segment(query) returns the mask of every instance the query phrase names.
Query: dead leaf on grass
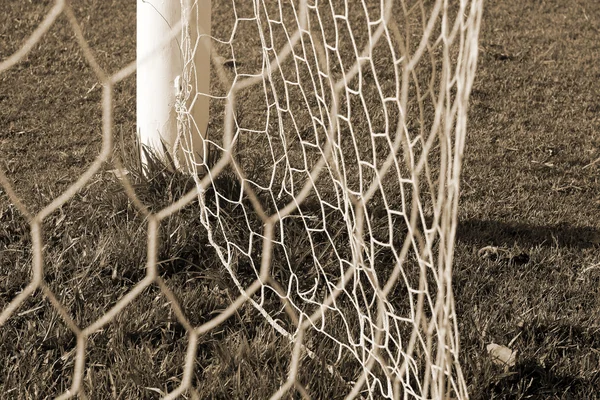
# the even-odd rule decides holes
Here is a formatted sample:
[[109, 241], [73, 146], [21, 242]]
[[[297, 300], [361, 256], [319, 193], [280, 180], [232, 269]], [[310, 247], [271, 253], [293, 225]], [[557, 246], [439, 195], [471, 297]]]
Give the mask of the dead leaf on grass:
[[492, 361], [497, 365], [503, 366], [507, 368], [512, 367], [516, 364], [517, 352], [518, 351], [514, 351], [507, 347], [493, 343], [487, 345], [488, 354], [492, 357]]
[[494, 261], [498, 259], [500, 257], [499, 253], [504, 250], [502, 250], [495, 246], [486, 246], [482, 248], [477, 253], [480, 258], [487, 259]]
[[526, 253], [520, 253], [517, 255], [512, 255], [510, 251], [494, 246], [487, 246], [480, 249], [477, 254], [480, 258], [489, 260], [507, 263], [510, 265], [523, 265], [529, 263], [531, 257]]

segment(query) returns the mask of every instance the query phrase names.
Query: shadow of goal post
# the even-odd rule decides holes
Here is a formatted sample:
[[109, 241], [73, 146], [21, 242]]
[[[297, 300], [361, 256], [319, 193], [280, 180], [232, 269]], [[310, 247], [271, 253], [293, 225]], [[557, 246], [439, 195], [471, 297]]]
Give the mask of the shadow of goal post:
[[[363, 0], [359, 1], [229, 1], [211, 5], [210, 0], [180, 1], [138, 0], [137, 120], [140, 143], [158, 155], [172, 159], [174, 167], [191, 174], [197, 183], [197, 203], [211, 243], [239, 292], [238, 297], [220, 317], [194, 328], [193, 343], [248, 302], [276, 332], [290, 340], [289, 373], [273, 398], [283, 398], [290, 390], [311, 396], [311, 384], [302, 366], [313, 361], [325, 366], [333, 378], [344, 382], [348, 398], [469, 398], [459, 362], [459, 340], [451, 281], [461, 163], [465, 137], [468, 100], [475, 71], [482, 0], [426, 1]], [[225, 209], [232, 204], [243, 210], [242, 227], [227, 226]], [[237, 193], [216, 183], [222, 177], [236, 181]], [[194, 363], [186, 361], [186, 376], [191, 376]], [[211, 189], [215, 194], [212, 201], [205, 194]], [[267, 303], [275, 297], [280, 307]], [[169, 398], [187, 388], [184, 384]], [[219, 134], [209, 138], [208, 129]]]

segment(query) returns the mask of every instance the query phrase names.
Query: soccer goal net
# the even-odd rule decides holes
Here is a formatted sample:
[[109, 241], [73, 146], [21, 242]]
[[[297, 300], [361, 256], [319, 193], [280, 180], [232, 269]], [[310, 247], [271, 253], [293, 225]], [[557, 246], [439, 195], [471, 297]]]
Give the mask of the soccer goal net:
[[[182, 25], [173, 28], [181, 50], [183, 73], [178, 80], [174, 108], [179, 133], [173, 148], [175, 168], [184, 162], [196, 186], [161, 212], [148, 215], [148, 274], [115, 306], [87, 327], [79, 327], [61, 314], [77, 337], [75, 370], [70, 395], [81, 390], [87, 337], [107, 324], [150, 285], [157, 284], [172, 303], [176, 318], [187, 330], [188, 349], [179, 386], [168, 394], [168, 398], [195, 391], [195, 358], [203, 337], [245, 307], [252, 307], [260, 317], [255, 324], [265, 324], [288, 343], [277, 356], [288, 368], [273, 392], [273, 398], [318, 398], [318, 385], [335, 385], [344, 398], [443, 399], [467, 399], [468, 395], [459, 360], [459, 338], [452, 289], [452, 267], [462, 158], [466, 135], [468, 100], [476, 68], [482, 0], [240, 0], [212, 1], [210, 33], [198, 24], [200, 2], [181, 0]], [[192, 204], [196, 208], [210, 248], [238, 290], [227, 307], [195, 326], [156, 272], [156, 239], [163, 219]], [[33, 234], [43, 219], [82, 187], [111, 155], [108, 146], [84, 176], [68, 191], [30, 219]], [[43, 285], [41, 261], [34, 260], [34, 277], [30, 285], [5, 308], [0, 319], [4, 323], [31, 292]], [[134, 70], [128, 67], [109, 77], [95, 69], [105, 86], [104, 107], [110, 113], [110, 86]], [[212, 76], [203, 76], [193, 62], [196, 52], [209, 50]], [[87, 58], [94, 60], [65, 2], [56, 1], [55, 13], [66, 11]], [[198, 121], [191, 109], [199, 102], [210, 103], [207, 121]], [[3, 174], [1, 184], [15, 202], [19, 202]], [[124, 176], [123, 185], [137, 205], [135, 192]], [[53, 304], [58, 301], [45, 289]]]
[[[208, 171], [203, 180], [197, 179], [200, 211], [211, 242], [241, 295], [228, 312], [249, 301], [274, 329], [293, 343], [288, 378], [275, 397], [290, 390], [310, 394], [302, 378], [303, 360], [313, 358], [324, 364], [333, 377], [347, 383], [347, 397], [396, 398], [467, 398], [458, 358], [459, 344], [451, 286], [453, 250], [462, 154], [465, 140], [468, 98], [475, 71], [481, 3], [476, 1], [362, 1], [222, 2], [213, 5], [211, 41], [216, 80], [209, 94], [197, 89], [194, 78], [187, 83], [185, 96], [209, 96], [211, 101], [209, 131], [199, 133], [185, 108], [180, 115], [183, 139], [203, 136], [207, 162], [195, 165], [198, 172]], [[217, 179], [229, 179], [234, 185], [216, 185]]]

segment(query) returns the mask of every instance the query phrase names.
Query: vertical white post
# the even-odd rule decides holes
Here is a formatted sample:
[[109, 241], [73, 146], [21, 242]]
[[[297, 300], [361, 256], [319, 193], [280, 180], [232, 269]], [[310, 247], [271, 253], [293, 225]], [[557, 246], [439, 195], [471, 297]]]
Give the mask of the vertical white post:
[[[210, 74], [210, 56], [211, 0], [188, 1], [193, 6], [188, 10], [189, 18], [189, 29], [183, 31], [189, 34], [189, 42], [192, 50], [196, 48], [193, 60], [185, 60], [181, 31], [173, 35], [172, 29], [178, 25], [182, 16], [182, 3], [178, 0], [137, 0], [137, 130], [140, 144], [147, 147], [160, 158], [166, 159], [165, 149], [182, 170], [191, 172], [190, 162], [201, 163], [203, 152], [203, 143], [200, 135], [205, 135], [208, 123], [209, 97], [197, 93], [209, 94]], [[194, 123], [191, 125], [193, 129], [178, 140], [178, 126], [175, 105], [180, 93], [179, 83], [191, 85], [191, 96], [185, 104]], [[190, 81], [183, 80], [184, 68], [190, 71], [186, 75]], [[146, 164], [144, 152], [142, 152], [142, 164]], [[173, 38], [165, 42], [169, 37]]]

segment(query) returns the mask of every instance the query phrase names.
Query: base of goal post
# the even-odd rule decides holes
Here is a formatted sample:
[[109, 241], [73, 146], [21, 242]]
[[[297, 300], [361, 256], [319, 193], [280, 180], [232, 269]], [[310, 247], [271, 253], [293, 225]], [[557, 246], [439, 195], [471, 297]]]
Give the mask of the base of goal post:
[[[194, 2], [184, 1], [137, 0], [137, 131], [140, 144], [167, 163], [172, 160], [176, 169], [190, 173], [198, 173], [205, 169], [205, 161], [207, 154], [204, 144], [209, 119], [210, 56], [211, 0], [202, 0]], [[141, 151], [142, 165], [147, 165], [146, 151]]]

